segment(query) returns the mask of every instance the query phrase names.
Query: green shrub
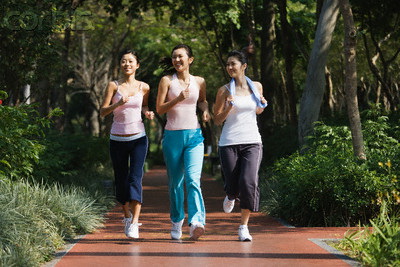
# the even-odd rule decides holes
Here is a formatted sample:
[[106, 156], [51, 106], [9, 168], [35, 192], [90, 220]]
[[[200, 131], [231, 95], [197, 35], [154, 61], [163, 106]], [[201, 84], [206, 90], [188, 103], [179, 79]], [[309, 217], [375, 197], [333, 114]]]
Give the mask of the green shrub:
[[[71, 181], [71, 177], [75, 177], [80, 175], [82, 171], [86, 172], [97, 172], [106, 168], [111, 168], [110, 161], [108, 143], [107, 139], [83, 135], [84, 134], [62, 134], [51, 132], [41, 141], [43, 148], [39, 154], [40, 160], [35, 164], [33, 175], [38, 179], [43, 179], [49, 181], [55, 181], [63, 183], [67, 183]], [[76, 182], [82, 179], [77, 179]]]
[[[50, 122], [49, 118], [40, 118], [35, 110], [34, 106], [9, 107], [0, 105], [0, 172], [11, 178], [15, 178], [19, 176], [26, 176], [32, 173], [34, 163], [39, 160], [39, 155], [43, 148], [39, 141], [40, 138], [43, 137], [43, 130], [48, 127]], [[50, 117], [59, 112], [59, 110], [54, 110], [54, 112], [48, 116]]]
[[[400, 191], [400, 187], [396, 179], [398, 171], [398, 162], [400, 154], [400, 147], [398, 141], [387, 134], [389, 127], [386, 117], [381, 117], [375, 120], [365, 121], [364, 132], [368, 161], [359, 161], [353, 155], [351, 140], [351, 134], [347, 126], [328, 126], [320, 123], [315, 126], [315, 134], [311, 139], [307, 152], [302, 154], [297, 152], [286, 158], [278, 160], [272, 168], [268, 169], [266, 174], [267, 180], [263, 185], [264, 196], [262, 203], [264, 209], [274, 216], [280, 217], [295, 225], [310, 226], [335, 226], [354, 225], [360, 222], [367, 222], [377, 214], [379, 210], [377, 203], [380, 195], [395, 194]], [[390, 161], [390, 174], [386, 167]]]

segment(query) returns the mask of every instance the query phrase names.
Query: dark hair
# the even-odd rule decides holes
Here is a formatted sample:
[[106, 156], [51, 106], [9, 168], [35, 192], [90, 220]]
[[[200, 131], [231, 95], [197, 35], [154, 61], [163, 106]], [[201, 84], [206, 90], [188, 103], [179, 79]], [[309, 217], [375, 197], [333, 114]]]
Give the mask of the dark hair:
[[238, 59], [242, 64], [247, 64], [247, 58], [244, 52], [238, 50], [234, 50], [228, 53], [228, 58], [230, 57], [234, 57]]
[[129, 48], [122, 50], [119, 54], [119, 61], [121, 61], [122, 57], [127, 54], [132, 54], [136, 59], [137, 63], [140, 63], [140, 59], [137, 52], [135, 50], [131, 49], [127, 49]]
[[182, 48], [184, 48], [186, 51], [189, 58], [193, 57], [193, 53], [191, 47], [185, 44], [179, 44], [177, 45], [173, 48], [171, 52], [171, 57], [172, 55], [172, 53], [176, 50]]
[[159, 62], [160, 67], [164, 70], [163, 71], [162, 75], [166, 75], [175, 73], [176, 71], [174, 67], [173, 66], [172, 59], [172, 55], [174, 51], [181, 48], [185, 49], [189, 58], [193, 57], [193, 53], [191, 48], [189, 45], [183, 44], [178, 44], [172, 49], [171, 53], [171, 57], [166, 57], [162, 58]]

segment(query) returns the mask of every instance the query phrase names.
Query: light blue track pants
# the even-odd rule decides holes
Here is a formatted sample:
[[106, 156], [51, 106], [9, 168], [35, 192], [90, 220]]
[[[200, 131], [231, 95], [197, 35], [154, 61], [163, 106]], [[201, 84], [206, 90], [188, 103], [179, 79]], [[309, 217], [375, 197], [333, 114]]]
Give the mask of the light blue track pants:
[[189, 225], [193, 222], [199, 222], [205, 225], [205, 208], [200, 185], [200, 181], [204, 154], [203, 136], [200, 127], [199, 129], [177, 130], [165, 130], [162, 144], [163, 146], [164, 159], [166, 164], [169, 181], [170, 209], [170, 217], [173, 222], [178, 222], [185, 218], [184, 207], [184, 184], [186, 185], [188, 220]]

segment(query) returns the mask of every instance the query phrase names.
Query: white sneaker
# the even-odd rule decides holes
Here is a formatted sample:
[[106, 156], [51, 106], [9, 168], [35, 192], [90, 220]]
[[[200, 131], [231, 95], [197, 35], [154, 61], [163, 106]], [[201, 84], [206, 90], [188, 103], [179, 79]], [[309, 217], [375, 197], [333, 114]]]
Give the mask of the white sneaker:
[[198, 240], [200, 236], [204, 234], [205, 230], [204, 225], [198, 222], [192, 222], [190, 228], [190, 236], [191, 240]]
[[184, 220], [182, 219], [181, 221], [174, 223], [176, 222], [172, 222], [171, 237], [171, 238], [175, 240], [179, 240], [181, 238], [182, 234], [182, 227]]
[[228, 196], [226, 196], [223, 203], [223, 209], [225, 213], [231, 213], [234, 207], [235, 202], [235, 198], [234, 200], [229, 200]]
[[240, 225], [238, 232], [239, 236], [239, 240], [242, 241], [252, 241], [252, 237], [249, 233], [248, 226], [246, 225]]
[[136, 239], [139, 238], [139, 226], [143, 225], [140, 223], [131, 223], [131, 225], [130, 225], [127, 233], [127, 237], [130, 238]]
[[124, 232], [127, 237], [128, 235], [128, 231], [132, 221], [132, 215], [131, 213], [131, 217], [127, 218], [125, 218], [122, 220], [123, 221], [121, 222], [125, 224], [124, 228]]

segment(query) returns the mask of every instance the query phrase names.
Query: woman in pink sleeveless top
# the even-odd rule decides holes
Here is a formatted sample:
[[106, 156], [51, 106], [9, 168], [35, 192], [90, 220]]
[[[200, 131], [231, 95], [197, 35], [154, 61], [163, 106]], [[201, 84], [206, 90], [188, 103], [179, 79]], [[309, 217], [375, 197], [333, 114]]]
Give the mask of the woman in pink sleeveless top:
[[190, 236], [192, 240], [196, 240], [205, 232], [205, 210], [204, 203], [200, 186], [200, 182], [204, 153], [203, 137], [196, 113], [197, 106], [202, 112], [202, 120], [207, 122], [210, 118], [206, 96], [206, 88], [205, 81], [202, 77], [196, 76], [192, 76], [189, 71], [191, 65], [194, 59], [192, 51], [189, 46], [182, 44], [177, 46], [172, 50], [171, 57], [164, 61], [166, 69], [172, 70], [171, 74], [163, 76], [159, 84], [157, 99], [157, 112], [161, 115], [166, 112], [167, 122], [165, 127], [162, 146], [168, 174], [170, 202], [170, 217], [172, 222], [171, 239], [180, 239], [182, 235], [182, 227], [185, 215], [184, 208], [184, 184], [186, 184], [186, 193], [188, 216], [188, 223], [190, 227]]
[[113, 165], [115, 180], [115, 192], [117, 201], [122, 205], [124, 215], [125, 233], [128, 238], [139, 238], [139, 232], [138, 228], [141, 224], [138, 222], [142, 203], [142, 180], [144, 172], [143, 169], [147, 152], [148, 142], [142, 120], [142, 114], [148, 119], [154, 119], [154, 113], [148, 110], [149, 85], [141, 81], [136, 80], [135, 76], [136, 72], [140, 65], [139, 59], [137, 53], [132, 50], [126, 50], [120, 53], [120, 66], [122, 74], [121, 78], [108, 84], [100, 111], [100, 115], [103, 116], [113, 113], [113, 121], [110, 136], [110, 154]]

